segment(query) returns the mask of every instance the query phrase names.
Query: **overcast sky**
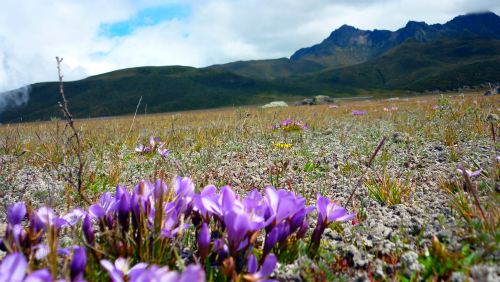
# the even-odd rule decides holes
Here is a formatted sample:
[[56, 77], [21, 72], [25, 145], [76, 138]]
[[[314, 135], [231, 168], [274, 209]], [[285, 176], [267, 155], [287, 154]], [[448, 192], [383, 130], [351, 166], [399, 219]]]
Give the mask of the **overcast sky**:
[[121, 68], [149, 65], [186, 65], [198, 67], [240, 60], [288, 57], [297, 49], [319, 43], [343, 23], [366, 29], [387, 29], [394, 30], [405, 25], [408, 20], [424, 21], [428, 23], [443, 23], [460, 14], [489, 10], [500, 15], [500, 0], [434, 0], [428, 1], [410, 0], [247, 0], [84, 0], [0, 0], [0, 92], [30, 83], [57, 79], [54, 56], [64, 57], [63, 71], [66, 79], [76, 79]]

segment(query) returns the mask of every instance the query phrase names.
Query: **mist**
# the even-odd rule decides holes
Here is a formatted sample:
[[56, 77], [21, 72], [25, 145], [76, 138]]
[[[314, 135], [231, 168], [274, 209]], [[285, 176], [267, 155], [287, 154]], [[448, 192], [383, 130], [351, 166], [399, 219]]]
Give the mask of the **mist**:
[[17, 89], [4, 92], [0, 92], [0, 113], [4, 111], [5, 109], [13, 107], [17, 107], [26, 104], [29, 100], [31, 90], [31, 86], [30, 85], [26, 85]]

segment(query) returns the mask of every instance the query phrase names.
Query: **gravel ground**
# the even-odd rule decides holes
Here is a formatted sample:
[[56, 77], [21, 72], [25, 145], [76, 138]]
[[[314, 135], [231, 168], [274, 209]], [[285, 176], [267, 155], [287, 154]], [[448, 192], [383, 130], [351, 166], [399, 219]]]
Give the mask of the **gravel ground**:
[[[337, 121], [329, 128], [304, 132], [291, 149], [275, 149], [272, 142], [283, 142], [297, 137], [274, 134], [270, 139], [259, 138], [263, 132], [256, 133], [256, 138], [243, 141], [228, 140], [225, 144], [190, 152], [172, 152], [169, 162], [160, 166], [173, 175], [180, 172], [176, 163], [201, 186], [210, 183], [220, 185], [229, 184], [242, 195], [254, 187], [261, 189], [271, 184], [269, 176], [273, 166], [285, 168], [278, 178], [281, 187], [290, 187], [314, 202], [316, 193], [320, 192], [340, 203], [345, 204], [352, 190], [358, 186], [354, 200], [354, 209], [358, 210], [362, 198], [367, 219], [351, 224], [343, 224], [343, 233], [328, 228], [324, 235], [325, 248], [331, 249], [332, 254], [345, 258], [349, 270], [345, 274], [348, 280], [367, 281], [371, 279], [390, 280], [395, 272], [402, 273], [408, 276], [423, 269], [418, 259], [422, 249], [429, 248], [434, 235], [451, 250], [458, 251], [464, 246], [464, 227], [450, 208], [448, 194], [439, 187], [440, 179], [458, 178], [456, 167], [461, 163], [469, 165], [476, 161], [482, 168], [492, 167], [494, 147], [488, 138], [461, 142], [453, 149], [461, 151], [458, 159], [453, 159], [451, 148], [434, 141], [418, 143], [420, 137], [398, 132], [389, 124], [364, 125], [350, 121]], [[0, 156], [3, 180], [0, 184], [0, 198], [2, 202], [0, 220], [4, 221], [6, 204], [25, 200], [34, 208], [49, 204], [61, 211], [67, 209], [63, 182], [56, 172], [28, 165], [17, 168], [15, 157]], [[382, 169], [386, 168], [388, 175], [410, 180], [413, 190], [408, 200], [401, 204], [389, 206], [380, 203], [369, 197], [362, 180]], [[451, 281], [499, 281], [500, 269], [498, 265], [476, 265], [466, 274], [459, 272], [453, 273]], [[131, 187], [141, 179], [149, 176], [155, 161], [145, 159], [139, 162], [130, 162], [125, 165], [122, 174], [123, 184]], [[292, 265], [280, 265], [275, 273], [281, 281], [303, 281], [303, 269], [305, 265], [313, 269], [317, 266], [306, 257], [302, 257]], [[383, 134], [388, 137], [372, 168], [366, 169], [365, 164]], [[317, 164], [318, 169], [307, 171], [303, 168], [309, 163]], [[134, 154], [133, 148], [125, 148], [121, 154], [126, 155]], [[351, 132], [347, 140], [339, 132]], [[498, 262], [500, 254], [495, 253], [491, 259]], [[367, 145], [366, 149], [360, 145], [360, 140]], [[397, 257], [397, 261], [391, 261], [390, 257]], [[370, 134], [374, 130], [381, 134]], [[313, 216], [310, 224], [315, 224]]]

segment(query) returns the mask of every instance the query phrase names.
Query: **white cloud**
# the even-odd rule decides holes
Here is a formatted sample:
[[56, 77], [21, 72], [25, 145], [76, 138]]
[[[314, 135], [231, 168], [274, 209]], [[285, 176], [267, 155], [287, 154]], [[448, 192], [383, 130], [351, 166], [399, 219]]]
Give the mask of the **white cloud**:
[[[65, 57], [63, 68], [66, 79], [76, 79], [121, 68], [145, 65], [182, 65], [201, 66], [238, 60], [288, 57], [296, 50], [319, 42], [328, 36], [331, 31], [343, 24], [348, 24], [365, 29], [396, 29], [405, 25], [408, 20], [425, 21], [429, 23], [443, 23], [457, 15], [480, 10], [491, 10], [500, 14], [500, 2], [495, 0], [449, 0], [437, 1], [389, 0], [336, 1], [320, 0], [299, 1], [281, 0], [266, 1], [262, 0], [235, 1], [231, 0], [150, 0], [146, 1], [118, 0], [103, 1], [97, 0], [76, 1], [34, 0], [3, 0], [0, 9], [0, 92], [30, 83], [57, 79], [54, 56]], [[141, 9], [153, 7], [166, 3], [190, 5], [190, 16], [165, 21], [155, 25], [140, 27], [124, 37], [105, 37], [100, 32], [100, 25], [126, 21]]]

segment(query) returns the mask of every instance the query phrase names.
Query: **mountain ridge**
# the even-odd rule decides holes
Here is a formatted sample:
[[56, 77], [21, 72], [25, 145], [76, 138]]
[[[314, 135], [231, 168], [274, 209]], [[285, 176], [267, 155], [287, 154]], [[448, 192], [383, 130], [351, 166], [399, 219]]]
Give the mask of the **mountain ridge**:
[[[65, 88], [72, 112], [78, 118], [129, 114], [134, 112], [139, 97], [143, 96], [143, 104], [147, 104], [148, 112], [159, 112], [185, 110], [265, 103], [276, 99], [295, 100], [318, 94], [340, 97], [369, 92], [395, 92], [456, 89], [464, 85], [477, 85], [500, 80], [500, 17], [492, 12], [458, 16], [444, 24], [429, 25], [423, 22], [410, 21], [403, 27], [395, 31], [379, 30], [368, 31], [345, 25], [335, 30], [319, 44], [297, 50], [291, 57], [265, 60], [240, 61], [201, 68], [181, 66], [140, 67], [123, 69], [93, 76], [77, 81], [65, 82]], [[55, 81], [31, 84], [31, 95], [27, 103], [8, 108], [0, 113], [0, 122], [46, 120], [59, 115], [58, 103], [58, 85]]]

